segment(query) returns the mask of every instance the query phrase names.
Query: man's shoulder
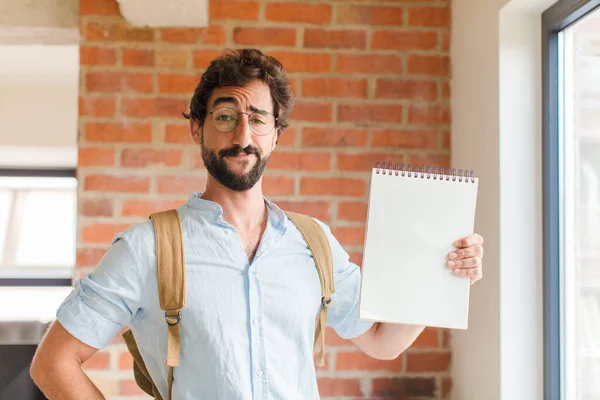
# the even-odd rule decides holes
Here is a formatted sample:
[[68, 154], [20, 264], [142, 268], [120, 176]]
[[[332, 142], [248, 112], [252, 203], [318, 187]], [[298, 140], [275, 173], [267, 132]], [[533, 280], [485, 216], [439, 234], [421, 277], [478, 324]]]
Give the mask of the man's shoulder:
[[120, 232], [115, 235], [112, 241], [114, 243], [119, 240], [124, 240], [131, 245], [137, 248], [140, 244], [149, 240], [153, 238], [154, 234], [152, 220], [148, 219], [143, 221], [138, 222], [131, 225], [124, 230]]
[[[149, 215], [147, 219], [133, 224], [124, 230], [115, 235], [112, 241], [113, 245], [117, 240], [123, 240], [125, 241], [138, 252], [146, 252], [151, 250], [152, 254], [156, 243], [154, 227]], [[184, 222], [185, 214], [183, 211], [183, 207], [179, 207], [177, 210], [179, 214], [181, 223], [182, 225]]]
[[[314, 221], [318, 223], [321, 228], [327, 231], [330, 231], [329, 225], [321, 219], [318, 218], [314, 216], [309, 213], [282, 208], [280, 208], [281, 212], [285, 215], [288, 220], [290, 219], [288, 214], [290, 213], [299, 215], [305, 217], [311, 218]], [[280, 206], [275, 203], [271, 204], [275, 204], [279, 207]]]
[[[334, 236], [328, 223], [322, 220], [307, 213], [293, 211], [293, 213], [302, 215], [302, 216], [310, 218], [323, 230], [331, 246], [335, 245], [336, 240]], [[287, 216], [288, 222], [288, 226], [292, 226], [295, 231], [298, 231], [298, 234], [300, 234], [298, 228], [288, 216]], [[288, 211], [283, 210], [287, 215]]]

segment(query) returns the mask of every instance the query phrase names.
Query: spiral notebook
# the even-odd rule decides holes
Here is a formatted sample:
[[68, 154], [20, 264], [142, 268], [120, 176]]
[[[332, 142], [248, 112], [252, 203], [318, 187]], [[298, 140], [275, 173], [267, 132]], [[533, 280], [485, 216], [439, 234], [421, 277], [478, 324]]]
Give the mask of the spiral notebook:
[[445, 266], [447, 254], [452, 250], [454, 240], [473, 234], [478, 184], [473, 172], [453, 169], [439, 169], [432, 167], [401, 167], [386, 164], [372, 168], [369, 192], [368, 214], [363, 256], [359, 311], [359, 318], [381, 322], [401, 323], [458, 329], [466, 329], [468, 324], [469, 294], [470, 287], [469, 278], [456, 276]]

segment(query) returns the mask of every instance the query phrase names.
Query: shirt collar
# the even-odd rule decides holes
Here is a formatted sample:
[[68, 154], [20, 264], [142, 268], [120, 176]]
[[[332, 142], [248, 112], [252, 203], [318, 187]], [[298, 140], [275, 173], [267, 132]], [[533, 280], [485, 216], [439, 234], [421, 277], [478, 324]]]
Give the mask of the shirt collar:
[[[209, 212], [214, 217], [216, 221], [222, 220], [223, 209], [220, 204], [202, 198], [202, 192], [194, 192], [189, 196], [187, 204], [189, 208], [199, 211]], [[287, 217], [283, 211], [275, 203], [264, 197], [264, 200], [269, 210], [269, 223], [271, 223], [273, 227], [285, 231], [287, 227]]]

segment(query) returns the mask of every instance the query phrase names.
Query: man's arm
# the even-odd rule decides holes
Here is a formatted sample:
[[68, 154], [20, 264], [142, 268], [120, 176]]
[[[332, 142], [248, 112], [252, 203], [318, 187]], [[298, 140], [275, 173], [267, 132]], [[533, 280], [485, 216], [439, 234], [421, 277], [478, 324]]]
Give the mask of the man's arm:
[[30, 371], [32, 379], [46, 397], [51, 400], [58, 399], [63, 400], [78, 399], [95, 400], [104, 399], [102, 394], [83, 371], [82, 364], [97, 352], [98, 350], [83, 343], [66, 331], [59, 322], [55, 321], [50, 328], [39, 345], [33, 360]]
[[373, 358], [387, 360], [391, 360], [396, 358], [413, 343], [416, 339], [423, 331], [425, 326], [410, 325], [404, 324], [393, 324], [377, 322], [368, 330], [361, 335], [351, 340], [356, 346], [366, 354]]

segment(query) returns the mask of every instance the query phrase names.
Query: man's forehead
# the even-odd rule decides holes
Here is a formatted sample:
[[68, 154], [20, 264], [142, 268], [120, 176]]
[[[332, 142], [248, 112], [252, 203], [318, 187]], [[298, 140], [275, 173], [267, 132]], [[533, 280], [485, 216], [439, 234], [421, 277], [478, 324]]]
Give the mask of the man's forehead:
[[216, 102], [223, 103], [223, 101], [230, 102], [236, 105], [243, 105], [246, 107], [253, 106], [257, 108], [272, 108], [272, 100], [269, 88], [267, 85], [261, 82], [254, 82], [244, 86], [224, 86], [215, 89], [209, 99], [209, 106], [213, 106]]

